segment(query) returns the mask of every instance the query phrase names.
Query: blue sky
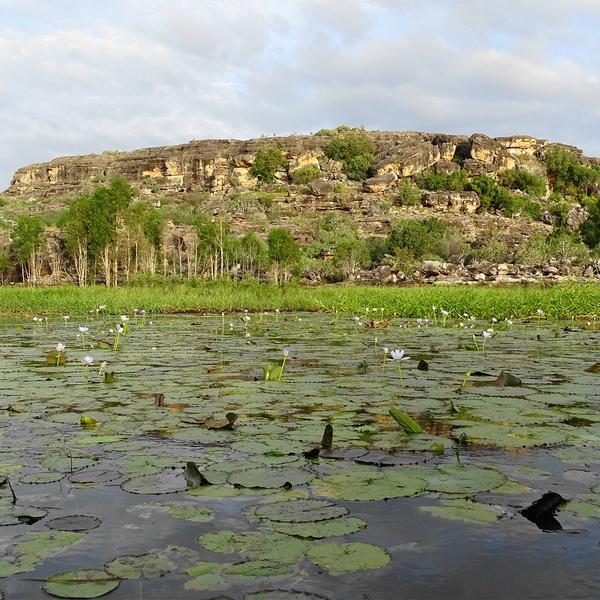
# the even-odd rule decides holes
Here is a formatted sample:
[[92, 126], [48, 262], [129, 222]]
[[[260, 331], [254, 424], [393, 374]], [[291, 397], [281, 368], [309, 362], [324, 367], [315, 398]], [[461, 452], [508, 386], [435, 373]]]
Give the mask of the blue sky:
[[376, 129], [433, 131], [468, 134], [477, 131], [492, 135], [529, 134], [582, 147], [589, 155], [600, 155], [600, 0], [270, 0], [0, 0], [0, 99], [0, 189], [6, 188], [16, 168], [58, 156], [177, 143], [212, 137], [246, 138], [266, 134], [307, 133], [344, 123]]

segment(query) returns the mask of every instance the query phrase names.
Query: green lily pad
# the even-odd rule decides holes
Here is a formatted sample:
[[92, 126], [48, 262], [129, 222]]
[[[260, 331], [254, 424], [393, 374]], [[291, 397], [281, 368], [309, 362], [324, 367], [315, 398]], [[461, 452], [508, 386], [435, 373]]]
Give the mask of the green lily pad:
[[276, 532], [247, 532], [237, 533], [230, 531], [220, 531], [202, 534], [197, 541], [208, 550], [214, 552], [226, 554], [237, 553], [249, 559], [289, 564], [294, 563], [304, 554], [308, 546], [307, 542]]
[[184, 477], [179, 473], [173, 470], [166, 470], [157, 474], [133, 478], [128, 480], [121, 484], [121, 488], [125, 491], [137, 494], [156, 495], [184, 491], [187, 487]]
[[62, 598], [70, 598], [83, 599], [96, 598], [107, 594], [115, 589], [119, 586], [120, 582], [119, 578], [109, 574], [106, 571], [94, 569], [87, 569], [85, 570], [66, 571], [55, 575], [49, 578], [43, 586], [43, 589], [50, 594]]
[[228, 478], [228, 483], [248, 488], [280, 488], [286, 484], [299, 485], [310, 482], [314, 477], [312, 473], [300, 468], [271, 468], [265, 467], [232, 473]]
[[506, 482], [506, 477], [501, 473], [491, 468], [474, 466], [465, 464], [452, 464], [448, 465], [441, 465], [427, 474], [427, 487], [430, 491], [443, 492], [451, 494], [455, 494], [470, 495], [478, 492], [489, 491], [494, 489]]
[[489, 507], [472, 501], [461, 499], [445, 501], [440, 506], [429, 506], [421, 507], [421, 510], [429, 513], [437, 517], [474, 523], [489, 523], [496, 522], [500, 514]]
[[64, 473], [48, 471], [46, 472], [38, 472], [26, 474], [19, 477], [19, 484], [40, 484], [53, 483], [62, 480], [66, 476]]
[[23, 507], [23, 506], [8, 504], [10, 505], [0, 505], [0, 526], [5, 526], [23, 524], [31, 524], [45, 517], [48, 514], [46, 510], [33, 507]]
[[331, 575], [341, 575], [346, 573], [380, 568], [386, 565], [390, 560], [389, 554], [382, 547], [364, 543], [347, 543], [343, 544], [331, 543], [320, 543], [311, 545], [307, 552], [308, 558], [316, 564], [327, 569]]
[[112, 575], [121, 579], [128, 579], [151, 578], [159, 577], [171, 571], [174, 565], [158, 554], [152, 553], [142, 555], [136, 556], [122, 556], [106, 564], [106, 571]]
[[292, 522], [283, 522], [265, 521], [269, 528], [280, 533], [302, 538], [317, 539], [349, 535], [358, 531], [366, 527], [366, 522], [361, 519], [353, 517], [343, 517], [324, 521], [304, 523]]
[[260, 518], [275, 521], [294, 523], [301, 523], [321, 521], [329, 519], [333, 519], [347, 514], [348, 510], [342, 506], [336, 505], [329, 501], [307, 499], [287, 502], [276, 502], [257, 507], [255, 511], [255, 515]]
[[418, 472], [409, 467], [390, 467], [382, 469], [365, 465], [342, 466], [338, 471], [329, 476], [314, 481], [311, 485], [318, 495], [330, 498], [346, 500], [381, 500], [389, 498], [408, 497], [420, 494], [426, 489], [428, 484], [421, 476], [422, 472]]

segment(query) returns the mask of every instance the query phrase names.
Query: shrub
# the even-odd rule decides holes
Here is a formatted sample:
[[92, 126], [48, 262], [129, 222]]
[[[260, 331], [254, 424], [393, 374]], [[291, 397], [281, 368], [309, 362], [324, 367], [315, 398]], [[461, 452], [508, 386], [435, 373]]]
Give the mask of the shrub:
[[481, 200], [480, 213], [490, 209], [500, 210], [507, 216], [512, 216], [521, 210], [525, 203], [523, 198], [514, 195], [504, 188], [500, 186], [490, 177], [484, 175], [480, 175], [475, 177], [467, 183], [466, 189], [477, 193]]
[[300, 258], [300, 250], [298, 245], [288, 229], [280, 227], [272, 229], [267, 238], [269, 258], [273, 261], [282, 265], [289, 266], [298, 262]]
[[439, 251], [439, 244], [446, 232], [446, 227], [444, 223], [436, 218], [429, 218], [424, 220], [403, 220], [398, 222], [393, 226], [387, 239], [388, 253], [393, 254], [397, 253], [397, 249], [404, 249], [410, 252], [414, 258], [421, 258], [426, 255], [437, 255]]
[[505, 187], [516, 190], [520, 190], [532, 196], [536, 197], [543, 196], [546, 191], [546, 182], [540, 177], [521, 169], [510, 169], [500, 173], [499, 180], [500, 184]]
[[586, 245], [590, 248], [597, 248], [600, 244], [600, 196], [598, 196], [593, 203], [588, 204], [589, 217], [583, 223], [580, 228], [580, 234]]
[[366, 243], [362, 240], [350, 237], [346, 237], [337, 244], [334, 254], [333, 260], [334, 264], [343, 274], [347, 278], [353, 277], [359, 269], [365, 266], [369, 263], [370, 259], [369, 251]]
[[400, 183], [397, 201], [401, 206], [411, 206], [420, 204], [421, 200], [421, 191], [416, 187], [412, 185], [406, 181], [403, 181]]
[[307, 184], [319, 178], [321, 174], [320, 168], [313, 164], [314, 165], [308, 165], [295, 169], [291, 174], [291, 178], [293, 183], [297, 185]]
[[262, 183], [271, 183], [274, 181], [276, 172], [286, 166], [287, 162], [280, 148], [262, 148], [258, 151], [255, 159], [250, 169], [251, 175], [257, 178]]
[[468, 173], [463, 170], [459, 170], [452, 173], [439, 173], [429, 170], [416, 178], [416, 182], [419, 187], [431, 191], [463, 191], [467, 185], [468, 177]]
[[328, 145], [324, 150], [325, 154], [328, 158], [340, 161], [345, 173], [350, 179], [359, 181], [366, 178], [374, 160], [373, 150], [374, 151], [372, 142], [364, 131], [356, 130], [350, 130], [338, 134]]
[[575, 154], [563, 148], [554, 147], [549, 150], [546, 156], [546, 164], [548, 172], [552, 180], [553, 187], [556, 191], [572, 195], [579, 193], [586, 193], [589, 187], [600, 180], [600, 170], [596, 167], [586, 167], [581, 164]]

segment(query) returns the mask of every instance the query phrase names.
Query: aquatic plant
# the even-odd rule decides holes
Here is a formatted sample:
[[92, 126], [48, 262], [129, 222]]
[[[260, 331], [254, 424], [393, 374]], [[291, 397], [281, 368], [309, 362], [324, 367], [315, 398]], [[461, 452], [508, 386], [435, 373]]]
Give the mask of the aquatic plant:
[[81, 341], [82, 345], [82, 349], [85, 350], [85, 334], [89, 331], [89, 327], [85, 326], [79, 326], [78, 329], [80, 333]]

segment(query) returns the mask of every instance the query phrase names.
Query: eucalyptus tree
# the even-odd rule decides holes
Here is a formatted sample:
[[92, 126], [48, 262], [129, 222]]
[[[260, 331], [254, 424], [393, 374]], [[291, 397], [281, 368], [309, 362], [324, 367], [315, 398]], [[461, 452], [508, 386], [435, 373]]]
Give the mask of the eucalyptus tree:
[[39, 253], [45, 242], [43, 234], [45, 228], [42, 219], [38, 216], [21, 216], [17, 218], [16, 224], [12, 232], [12, 249], [16, 252], [21, 270], [22, 281], [35, 285], [39, 278], [41, 265]]

